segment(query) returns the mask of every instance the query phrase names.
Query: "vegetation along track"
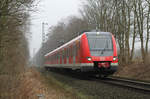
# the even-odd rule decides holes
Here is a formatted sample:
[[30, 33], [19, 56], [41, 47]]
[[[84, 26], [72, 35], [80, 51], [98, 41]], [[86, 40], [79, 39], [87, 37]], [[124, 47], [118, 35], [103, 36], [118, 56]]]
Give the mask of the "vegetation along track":
[[141, 91], [145, 93], [150, 93], [150, 83], [146, 82], [133, 80], [124, 78], [120, 78], [112, 76], [113, 77], [108, 77], [104, 79], [98, 80], [100, 79], [96, 79], [96, 80], [106, 83], [115, 85], [125, 87], [134, 89], [138, 91]]

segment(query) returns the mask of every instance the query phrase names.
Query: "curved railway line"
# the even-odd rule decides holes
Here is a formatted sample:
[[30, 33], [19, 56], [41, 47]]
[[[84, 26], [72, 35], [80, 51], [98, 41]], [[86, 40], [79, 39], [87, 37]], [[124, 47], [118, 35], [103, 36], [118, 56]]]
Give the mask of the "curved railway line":
[[149, 93], [150, 95], [150, 83], [142, 81], [138, 81], [124, 78], [120, 78], [112, 76], [110, 77], [108, 77], [104, 79], [95, 79], [98, 81], [106, 83], [115, 85], [123, 87], [130, 88], [136, 90], [141, 91], [145, 93]]

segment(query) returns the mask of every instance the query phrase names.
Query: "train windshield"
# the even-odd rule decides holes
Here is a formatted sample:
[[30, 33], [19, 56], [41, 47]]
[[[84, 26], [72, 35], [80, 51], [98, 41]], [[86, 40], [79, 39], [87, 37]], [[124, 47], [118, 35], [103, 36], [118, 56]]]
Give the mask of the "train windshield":
[[99, 34], [101, 35], [89, 34], [87, 35], [90, 51], [91, 55], [94, 56], [112, 56], [113, 54], [113, 48], [112, 39], [111, 35], [107, 35], [101, 34], [103, 35]]
[[112, 47], [113, 49], [112, 44], [112, 40], [110, 36], [90, 36], [92, 37], [88, 37], [88, 39], [90, 50], [113, 50]]

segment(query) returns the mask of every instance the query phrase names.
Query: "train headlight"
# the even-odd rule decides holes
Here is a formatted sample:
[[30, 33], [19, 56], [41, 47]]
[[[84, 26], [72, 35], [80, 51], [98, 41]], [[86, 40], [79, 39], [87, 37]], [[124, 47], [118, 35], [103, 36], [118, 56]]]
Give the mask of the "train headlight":
[[117, 59], [117, 57], [113, 57], [113, 61], [116, 61]]
[[99, 32], [95, 33], [98, 35], [101, 33]]
[[88, 62], [89, 61], [92, 61], [92, 58], [91, 57], [87, 57]]

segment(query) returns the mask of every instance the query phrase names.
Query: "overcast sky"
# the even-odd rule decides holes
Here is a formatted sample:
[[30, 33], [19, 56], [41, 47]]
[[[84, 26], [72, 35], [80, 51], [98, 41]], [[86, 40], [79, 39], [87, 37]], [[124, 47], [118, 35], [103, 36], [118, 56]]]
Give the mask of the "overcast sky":
[[58, 21], [60, 21], [65, 18], [72, 15], [79, 15], [79, 11], [78, 13], [79, 8], [81, 8], [81, 0], [41, 0], [41, 1], [38, 8], [38, 12], [34, 13], [31, 14], [31, 25], [32, 23], [31, 28], [32, 38], [30, 40], [30, 52], [32, 57], [34, 53], [34, 49], [36, 53], [36, 51], [40, 48], [42, 39], [41, 36], [42, 38], [42, 22], [44, 22], [48, 23], [48, 26], [45, 26], [45, 32], [47, 32], [48, 28], [49, 27], [53, 25], [57, 24]]

